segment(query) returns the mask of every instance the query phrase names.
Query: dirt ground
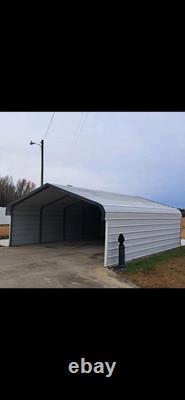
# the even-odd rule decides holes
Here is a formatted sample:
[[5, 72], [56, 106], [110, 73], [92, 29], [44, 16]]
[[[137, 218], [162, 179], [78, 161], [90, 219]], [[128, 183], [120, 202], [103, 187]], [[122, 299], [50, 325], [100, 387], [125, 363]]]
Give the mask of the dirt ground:
[[103, 245], [95, 243], [66, 243], [64, 244], [59, 243], [44, 245], [27, 246], [17, 247], [0, 247], [0, 287], [3, 288], [127, 288], [134, 286], [128, 283], [125, 279], [114, 272], [103, 266]]
[[181, 238], [184, 239], [185, 239], [185, 217], [182, 218], [181, 227]]
[[175, 258], [161, 265], [159, 264], [154, 270], [148, 271], [140, 271], [129, 273], [125, 272], [124, 274], [127, 279], [138, 286], [142, 288], [185, 288], [185, 257], [183, 258], [179, 258], [175, 259]]
[[9, 225], [0, 225], [0, 237], [5, 238], [7, 238], [9, 235]]

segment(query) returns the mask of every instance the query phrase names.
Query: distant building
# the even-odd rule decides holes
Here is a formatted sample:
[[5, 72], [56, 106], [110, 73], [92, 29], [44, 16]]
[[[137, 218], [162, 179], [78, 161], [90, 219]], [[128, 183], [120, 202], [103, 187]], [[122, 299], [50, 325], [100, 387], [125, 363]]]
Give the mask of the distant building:
[[11, 217], [6, 215], [6, 207], [0, 207], [0, 225], [9, 225], [10, 223]]
[[11, 217], [5, 215], [6, 209], [5, 207], [0, 207], [0, 239], [8, 238], [9, 236], [10, 225]]

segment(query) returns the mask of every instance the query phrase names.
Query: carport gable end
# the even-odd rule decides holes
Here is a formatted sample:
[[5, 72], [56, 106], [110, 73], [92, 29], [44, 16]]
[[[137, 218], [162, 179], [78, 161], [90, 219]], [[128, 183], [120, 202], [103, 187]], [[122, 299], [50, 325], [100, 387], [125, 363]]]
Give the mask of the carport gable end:
[[6, 213], [11, 216], [10, 246], [14, 246], [18, 245], [69, 240], [71, 234], [79, 240], [82, 233], [83, 218], [82, 218], [84, 210], [87, 205], [92, 206], [91, 211], [89, 207], [89, 225], [86, 226], [85, 232], [92, 233], [96, 231], [93, 219], [98, 221], [95, 211], [96, 208], [101, 211], [101, 222], [105, 220], [105, 232], [104, 265], [110, 267], [118, 264], [118, 238], [120, 233], [124, 234], [125, 242], [125, 251], [126, 261], [142, 257], [151, 254], [180, 246], [180, 229], [181, 215], [180, 211], [174, 208], [149, 200], [140, 197], [89, 189], [78, 188], [71, 186], [64, 186], [47, 183], [23, 198], [11, 204], [7, 208]]
[[[34, 244], [59, 241], [63, 241], [65, 232], [63, 223], [65, 215], [64, 211], [66, 211], [74, 206], [74, 208], [79, 206], [80, 204], [86, 207], [83, 207], [87, 214], [87, 206], [95, 206], [98, 210], [95, 216], [103, 221], [104, 221], [104, 211], [102, 206], [93, 201], [87, 199], [80, 195], [71, 193], [68, 189], [68, 187], [60, 188], [46, 183], [45, 185], [26, 196], [19, 201], [14, 202], [7, 207], [7, 213], [12, 215], [12, 224], [10, 246], [14, 246], [28, 244]], [[92, 208], [88, 211], [92, 212]], [[76, 238], [81, 240], [81, 237]], [[92, 223], [91, 228], [93, 228]], [[91, 229], [91, 234], [93, 233]]]

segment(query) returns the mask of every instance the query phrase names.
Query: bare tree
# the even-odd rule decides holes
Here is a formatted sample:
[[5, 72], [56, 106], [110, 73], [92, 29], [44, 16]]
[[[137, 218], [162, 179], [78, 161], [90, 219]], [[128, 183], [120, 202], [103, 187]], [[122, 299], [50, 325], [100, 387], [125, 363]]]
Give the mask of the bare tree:
[[34, 182], [28, 181], [24, 178], [18, 180], [16, 186], [16, 194], [17, 198], [19, 198], [23, 196], [28, 194], [36, 188], [36, 186]]
[[15, 184], [14, 186], [12, 177], [7, 175], [8, 176], [2, 177], [0, 177], [0, 206], [4, 207], [9, 203], [15, 199]]
[[1, 207], [5, 207], [11, 202], [18, 199], [23, 196], [30, 193], [30, 192], [36, 188], [36, 186], [34, 182], [28, 181], [24, 178], [18, 180], [16, 185], [14, 185], [13, 180], [11, 176], [8, 175], [4, 177], [0, 177], [0, 205]]

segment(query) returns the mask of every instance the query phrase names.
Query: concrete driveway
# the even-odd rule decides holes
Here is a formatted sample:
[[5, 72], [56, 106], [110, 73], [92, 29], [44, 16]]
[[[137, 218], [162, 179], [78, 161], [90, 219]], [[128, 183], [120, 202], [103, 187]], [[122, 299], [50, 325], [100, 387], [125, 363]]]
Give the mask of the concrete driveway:
[[103, 246], [98, 243], [92, 243], [82, 242], [69, 243], [65, 242], [64, 244], [59, 243], [7, 248], [8, 247], [0, 247], [0, 288], [128, 288], [134, 286], [125, 280], [118, 274], [108, 269], [103, 266]]

